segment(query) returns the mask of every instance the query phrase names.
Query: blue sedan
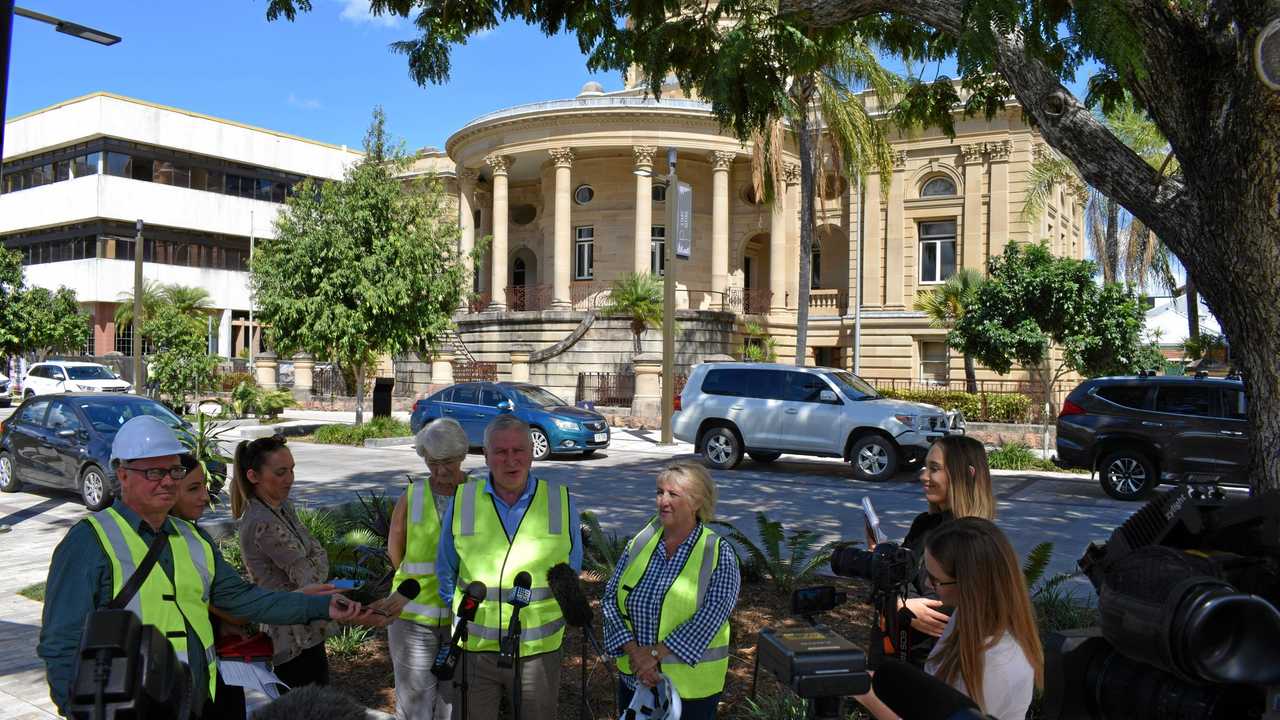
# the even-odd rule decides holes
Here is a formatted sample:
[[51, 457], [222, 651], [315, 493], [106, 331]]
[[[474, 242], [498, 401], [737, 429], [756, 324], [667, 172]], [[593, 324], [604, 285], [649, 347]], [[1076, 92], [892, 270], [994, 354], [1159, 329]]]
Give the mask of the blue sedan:
[[571, 406], [555, 395], [533, 384], [506, 382], [478, 382], [453, 385], [415, 403], [410, 421], [413, 432], [417, 432], [430, 421], [441, 418], [451, 418], [459, 422], [464, 429], [473, 448], [482, 447], [485, 428], [492, 419], [502, 413], [512, 413], [530, 425], [534, 460], [543, 460], [553, 453], [580, 453], [587, 456], [609, 445], [610, 431], [605, 418], [598, 413]]

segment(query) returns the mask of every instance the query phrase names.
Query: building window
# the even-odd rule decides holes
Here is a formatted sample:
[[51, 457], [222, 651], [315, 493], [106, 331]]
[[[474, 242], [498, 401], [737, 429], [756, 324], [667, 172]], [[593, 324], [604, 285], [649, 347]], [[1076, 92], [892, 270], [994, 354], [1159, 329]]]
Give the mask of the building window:
[[652, 186], [651, 197], [653, 202], [660, 203], [665, 202], [667, 188], [665, 184], [656, 184]]
[[[129, 356], [133, 356], [133, 337], [132, 324], [116, 325], [115, 346], [115, 351], [124, 355]], [[150, 342], [144, 336], [143, 345], [143, 354], [146, 355], [153, 353], [153, 348]]]
[[94, 318], [90, 315], [87, 319], [87, 330], [86, 343], [81, 354], [88, 356], [96, 355]]
[[811, 289], [821, 289], [821, 245], [819, 241], [815, 240], [812, 244], [811, 249]]
[[665, 226], [655, 225], [651, 227], [651, 273], [656, 276], [662, 276], [665, 271]]
[[938, 283], [943, 282], [956, 272], [956, 224], [954, 220], [944, 222], [925, 222], [919, 224], [920, 272], [919, 277], [920, 283]]
[[574, 276], [578, 280], [589, 280], [593, 278], [593, 256], [594, 234], [593, 226], [576, 227]]
[[947, 177], [934, 177], [926, 182], [923, 186], [920, 193], [920, 197], [947, 196], [954, 196], [958, 193], [955, 183]]
[[574, 195], [574, 199], [577, 204], [582, 205], [590, 203], [594, 197], [594, 191], [590, 185], [580, 185], [575, 190]]
[[949, 381], [949, 366], [948, 349], [945, 342], [920, 342], [920, 367], [919, 372], [921, 382], [940, 385], [946, 385]]

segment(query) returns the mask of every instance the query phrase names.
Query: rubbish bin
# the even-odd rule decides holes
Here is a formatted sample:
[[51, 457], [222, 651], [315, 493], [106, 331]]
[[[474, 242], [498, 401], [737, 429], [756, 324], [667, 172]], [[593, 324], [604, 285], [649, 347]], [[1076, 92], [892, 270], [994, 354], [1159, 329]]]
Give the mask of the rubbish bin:
[[392, 405], [392, 391], [394, 384], [394, 378], [390, 377], [376, 377], [373, 391], [373, 417], [390, 417]]

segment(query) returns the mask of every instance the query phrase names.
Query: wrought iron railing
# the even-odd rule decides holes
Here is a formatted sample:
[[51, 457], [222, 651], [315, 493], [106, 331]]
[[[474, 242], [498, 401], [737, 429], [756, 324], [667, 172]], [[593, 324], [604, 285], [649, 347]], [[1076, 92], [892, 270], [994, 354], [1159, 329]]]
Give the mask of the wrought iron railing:
[[506, 300], [508, 309], [512, 311], [539, 311], [548, 309], [551, 305], [552, 295], [552, 285], [522, 285], [520, 286], [507, 286], [506, 291]]
[[453, 370], [454, 379], [455, 383], [470, 382], [496, 382], [498, 378], [497, 363], [476, 361], [477, 362], [455, 362]]

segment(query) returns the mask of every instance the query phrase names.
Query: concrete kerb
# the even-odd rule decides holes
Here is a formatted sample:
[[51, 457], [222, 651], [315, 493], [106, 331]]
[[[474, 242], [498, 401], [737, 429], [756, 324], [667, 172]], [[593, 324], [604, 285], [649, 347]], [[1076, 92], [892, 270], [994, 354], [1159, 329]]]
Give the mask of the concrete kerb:
[[411, 436], [405, 437], [379, 438], [369, 438], [364, 441], [364, 447], [369, 448], [381, 448], [398, 446], [413, 445], [415, 437]]
[[338, 423], [334, 421], [290, 421], [268, 425], [244, 425], [237, 428], [240, 439], [256, 439], [279, 434], [288, 437], [295, 437], [313, 433], [321, 427]]

